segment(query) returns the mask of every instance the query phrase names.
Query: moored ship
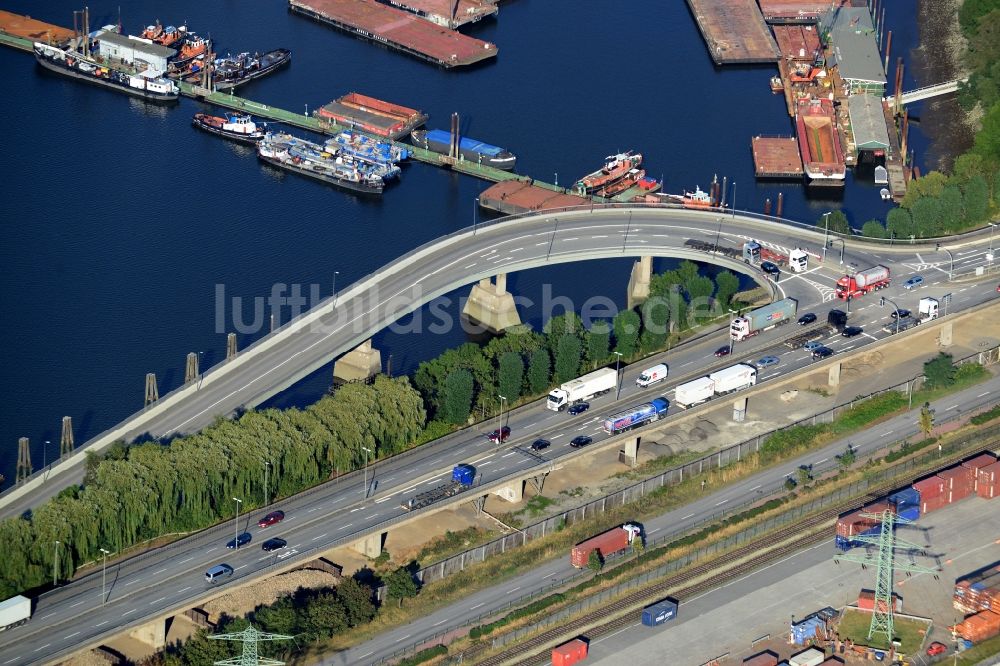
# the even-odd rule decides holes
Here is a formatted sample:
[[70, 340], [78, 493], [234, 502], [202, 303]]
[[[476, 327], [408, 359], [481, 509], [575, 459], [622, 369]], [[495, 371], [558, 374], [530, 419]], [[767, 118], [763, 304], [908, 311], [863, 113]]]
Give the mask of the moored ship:
[[331, 121], [342, 126], [359, 129], [371, 134], [397, 140], [421, 125], [427, 120], [428, 116], [420, 111], [378, 99], [355, 92], [351, 92], [325, 105], [316, 111], [314, 116], [321, 120]]
[[810, 185], [833, 186], [843, 186], [846, 176], [846, 163], [836, 123], [836, 116], [832, 101], [825, 98], [808, 99], [799, 99], [796, 105], [796, 122], [797, 136], [804, 169]]
[[215, 134], [238, 141], [249, 143], [255, 143], [264, 138], [267, 131], [267, 124], [262, 122], [254, 122], [249, 115], [230, 113], [225, 117], [213, 116], [202, 113], [196, 113], [192, 120], [192, 124], [196, 127]]
[[[514, 170], [516, 163], [516, 156], [502, 148], [466, 137], [460, 137], [458, 141], [458, 155], [465, 160], [503, 170]], [[441, 130], [414, 130], [411, 134], [411, 140], [415, 145], [440, 154], [449, 155], [452, 138], [451, 133]]]
[[258, 156], [262, 161], [277, 167], [353, 191], [372, 194], [381, 194], [384, 188], [384, 180], [371, 170], [351, 159], [326, 151], [323, 146], [297, 138], [285, 133], [268, 132], [257, 145]]
[[684, 207], [696, 209], [711, 208], [725, 208], [724, 204], [714, 201], [711, 194], [702, 190], [696, 184], [696, 189], [694, 192], [686, 191], [681, 195], [668, 194], [664, 196], [672, 202], [682, 204]]
[[159, 72], [146, 71], [134, 74], [111, 68], [84, 57], [78, 52], [61, 50], [35, 41], [33, 48], [36, 59], [46, 69], [95, 84], [121, 91], [134, 96], [156, 101], [176, 101], [179, 97], [179, 89], [176, 83], [161, 76]]
[[183, 43], [179, 48], [177, 55], [170, 59], [175, 66], [180, 66], [186, 64], [199, 57], [204, 55], [208, 50], [208, 41], [196, 35], [189, 34]]
[[374, 163], [396, 164], [407, 159], [411, 156], [411, 151], [402, 145], [376, 139], [352, 130], [344, 130], [325, 142], [327, 148], [343, 151]]
[[621, 193], [639, 184], [645, 177], [646, 171], [637, 167], [627, 172], [626, 175], [619, 180], [609, 184], [595, 191], [594, 194], [600, 197], [609, 198]]
[[213, 61], [213, 79], [216, 89], [221, 90], [229, 89], [257, 78], [265, 76], [290, 63], [291, 57], [291, 50], [283, 48], [278, 48], [261, 55], [257, 53], [251, 54], [247, 52], [241, 53], [234, 57], [230, 56]]
[[592, 194], [601, 188], [605, 188], [623, 178], [633, 169], [639, 167], [642, 161], [642, 154], [629, 152], [620, 153], [606, 157], [604, 167], [582, 178], [575, 184], [574, 189], [582, 193]]
[[185, 25], [180, 28], [172, 26], [163, 27], [158, 21], [153, 25], [147, 26], [140, 35], [141, 38], [149, 40], [156, 44], [171, 48], [179, 48], [185, 38], [187, 29]]

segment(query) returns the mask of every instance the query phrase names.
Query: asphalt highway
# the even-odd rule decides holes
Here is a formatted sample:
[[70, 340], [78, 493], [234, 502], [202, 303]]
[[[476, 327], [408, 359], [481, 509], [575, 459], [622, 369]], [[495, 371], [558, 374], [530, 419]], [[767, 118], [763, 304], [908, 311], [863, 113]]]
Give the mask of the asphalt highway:
[[[407, 514], [400, 506], [402, 501], [447, 479], [454, 464], [464, 462], [475, 465], [480, 484], [540, 465], [539, 456], [527, 450], [533, 438], [544, 437], [554, 444], [540, 456], [548, 460], [578, 453], [567, 444], [578, 433], [594, 436], [594, 448], [607, 439], [598, 422], [609, 413], [670, 392], [677, 383], [744, 360], [751, 361], [765, 355], [779, 355], [779, 364], [760, 371], [760, 383], [815, 363], [805, 350], [789, 350], [775, 341], [798, 330], [792, 325], [775, 329], [736, 346], [734, 355], [720, 360], [712, 353], [727, 340], [725, 330], [630, 367], [624, 372], [619, 399], [612, 394], [593, 400], [591, 410], [575, 417], [546, 410], [540, 401], [505, 414], [503, 423], [512, 429], [511, 440], [497, 448], [484, 435], [495, 423], [456, 433], [402, 456], [371, 465], [366, 473], [356, 473], [268, 507], [242, 515], [239, 531], [250, 530], [253, 542], [233, 552], [224, 545], [238, 533], [235, 520], [107, 568], [106, 601], [102, 606], [102, 577], [100, 571], [39, 597], [33, 619], [24, 626], [0, 633], [0, 666], [49, 661], [121, 629], [178, 609], [196, 606], [203, 597], [235, 581], [263, 575], [275, 565], [311, 559], [334, 546], [359, 539], [379, 523]], [[566, 566], [562, 561], [530, 573], [520, 586], [512, 582], [501, 592], [483, 592], [446, 611], [461, 619], [533, 589]], [[865, 334], [849, 339], [833, 335], [825, 341], [839, 353], [886, 336], [879, 328], [888, 318], [888, 309], [879, 308], [877, 296], [869, 296], [855, 306], [851, 322], [866, 327]], [[447, 624], [447, 614], [407, 631], [391, 632], [365, 648], [352, 650], [343, 663], [360, 663], [390, 652]], [[993, 283], [953, 288], [952, 309], [968, 308], [997, 298]], [[726, 490], [711, 508], [717, 512], [781, 481], [770, 477]], [[914, 309], [919, 295], [942, 295], [929, 272], [924, 288], [911, 293], [895, 287], [883, 292], [903, 307]], [[642, 391], [634, 383], [641, 370], [662, 360], [671, 366], [670, 380]], [[707, 516], [703, 507], [691, 507], [682, 518], [672, 514], [646, 527], [651, 537], [669, 525], [674, 530]], [[822, 318], [832, 305], [817, 289], [809, 302], [807, 289], [794, 289], [806, 305], [799, 312], [814, 311]], [[213, 586], [204, 583], [204, 570], [223, 561], [236, 569], [233, 578]], [[285, 510], [284, 522], [265, 529], [256, 528], [256, 520], [273, 507]], [[288, 540], [289, 548], [270, 554], [261, 551], [260, 542], [274, 535]], [[797, 276], [778, 283], [791, 292], [797, 281], [830, 279], [820, 271], [803, 278]], [[988, 386], [967, 404], [957, 398], [947, 405], [971, 405], [988, 397]], [[814, 460], [830, 465], [830, 455], [815, 454]], [[894, 430], [893, 439], [904, 431]]]
[[[889, 265], [895, 277], [923, 268], [939, 277], [948, 271], [941, 267], [953, 262], [956, 269], [983, 263], [989, 236], [983, 233], [949, 253], [918, 245], [876, 245], [838, 240], [825, 252], [821, 232], [747, 217], [720, 216], [716, 213], [679, 209], [624, 208], [546, 214], [488, 225], [455, 234], [418, 249], [365, 278], [248, 348], [237, 359], [206, 371], [203, 379], [151, 406], [144, 414], [122, 425], [115, 438], [105, 437], [100, 443], [147, 434], [158, 437], [193, 432], [211, 423], [217, 417], [259, 404], [370, 337], [385, 326], [440, 295], [484, 277], [556, 263], [623, 256], [672, 256], [724, 263], [761, 277], [759, 270], [684, 247], [688, 238], [737, 246], [751, 237], [770, 247], [787, 250], [797, 246], [827, 257], [821, 269], [814, 260], [808, 273], [783, 277], [778, 290], [798, 297], [802, 306], [831, 299], [833, 282], [853, 266], [861, 270], [879, 263]], [[83, 479], [82, 447], [72, 457], [54, 466], [39, 488], [30, 483], [0, 495], [0, 518], [17, 515]]]

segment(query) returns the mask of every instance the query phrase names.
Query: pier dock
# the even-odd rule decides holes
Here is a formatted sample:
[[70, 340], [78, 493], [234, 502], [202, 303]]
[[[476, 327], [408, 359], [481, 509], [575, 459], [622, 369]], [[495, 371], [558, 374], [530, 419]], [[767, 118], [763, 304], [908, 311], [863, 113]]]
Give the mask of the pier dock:
[[[0, 10], [0, 43], [31, 51], [33, 41], [59, 45], [69, 43], [74, 37], [73, 30], [6, 11]], [[19, 44], [17, 40], [23, 41], [27, 45]]]
[[716, 65], [733, 64], [772, 63], [779, 59], [779, 51], [758, 7], [755, 0], [686, 0], [707, 45], [712, 58]]
[[754, 136], [752, 140], [752, 149], [756, 178], [778, 178], [801, 179], [804, 173], [801, 155], [796, 137], [776, 137]]
[[450, 29], [456, 29], [467, 24], [477, 22], [484, 18], [498, 15], [498, 7], [495, 0], [438, 0], [385, 0], [390, 4], [399, 8], [413, 13], [435, 24]]

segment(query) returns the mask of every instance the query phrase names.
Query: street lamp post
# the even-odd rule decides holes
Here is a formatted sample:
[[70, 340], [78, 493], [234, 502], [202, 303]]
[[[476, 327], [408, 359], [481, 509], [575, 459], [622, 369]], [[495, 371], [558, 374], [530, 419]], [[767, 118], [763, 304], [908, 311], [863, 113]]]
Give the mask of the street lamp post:
[[499, 447], [503, 442], [503, 436], [502, 432], [503, 424], [503, 414], [504, 404], [507, 399], [504, 395], [497, 394], [500, 401], [500, 406], [498, 415], [497, 436], [497, 446]]
[[336, 283], [337, 275], [339, 275], [339, 271], [335, 271], [333, 279], [333, 304], [335, 307], [337, 298]]
[[240, 506], [243, 501], [239, 499], [234, 497], [232, 499], [236, 502], [235, 529], [235, 537], [234, 541], [235, 549], [238, 550], [239, 546], [239, 514]]
[[59, 559], [58, 554], [60, 542], [61, 541], [55, 540], [54, 545], [53, 573], [53, 586], [55, 587], [57, 584], [59, 573]]
[[203, 351], [198, 351], [198, 390], [201, 387], [204, 374], [204, 371], [202, 363]]
[[368, 457], [372, 452], [369, 448], [365, 447], [361, 447], [364, 452], [365, 450], [365, 462], [363, 478], [364, 488], [364, 499], [367, 499], [368, 493], [367, 471], [368, 461]]
[[43, 469], [47, 468], [47, 450], [50, 444], [50, 440], [45, 440], [43, 447]]
[[477, 224], [477, 210], [479, 203], [479, 199], [477, 196], [474, 201], [473, 218], [474, 234], [475, 236]]
[[104, 548], [100, 548], [102, 555], [102, 605], [106, 604], [106, 595], [105, 591], [106, 577], [106, 556], [111, 553]]
[[824, 239], [822, 257], [822, 261], [825, 262], [825, 260], [828, 242], [828, 222], [831, 212], [827, 212], [823, 214], [824, 222]]
[[734, 341], [732, 335], [732, 328], [733, 316], [739, 313], [729, 308], [728, 312], [730, 315], [730, 325], [728, 333], [729, 335], [729, 351], [731, 355], [734, 347]]
[[264, 506], [267, 506], [269, 503], [269, 469], [271, 465], [270, 461], [265, 461], [264, 464], [265, 469], [264, 490]]
[[993, 234], [994, 228], [998, 225], [992, 222], [988, 222], [991, 230], [990, 235], [989, 248], [988, 252], [991, 256], [993, 253]]
[[732, 217], [735, 221], [736, 203], [736, 182], [734, 179], [733, 183], [732, 196]]
[[953, 276], [954, 261], [954, 257], [952, 253], [949, 249], [945, 248], [940, 249], [948, 253], [950, 260], [950, 264], [948, 276], [950, 282]]
[[888, 298], [883, 296], [881, 299], [880, 305], [884, 306], [884, 303], [887, 301], [894, 307], [895, 311], [895, 333], [899, 333], [899, 323], [900, 319], [899, 314], [899, 309], [896, 303], [892, 300]]
[[713, 249], [713, 254], [718, 254], [719, 246], [719, 242], [721, 238], [721, 229], [724, 218], [725, 217], [720, 215], [715, 246]]
[[616, 402], [620, 396], [621, 384], [620, 365], [620, 361], [623, 355], [621, 352], [613, 352], [616, 356]]

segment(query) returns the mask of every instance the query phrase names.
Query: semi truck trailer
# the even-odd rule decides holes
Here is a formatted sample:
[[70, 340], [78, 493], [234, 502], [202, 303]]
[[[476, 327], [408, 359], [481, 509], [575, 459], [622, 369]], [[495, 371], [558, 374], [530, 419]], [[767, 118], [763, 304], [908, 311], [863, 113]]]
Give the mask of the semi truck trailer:
[[731, 322], [730, 334], [733, 341], [742, 341], [761, 332], [790, 321], [795, 315], [797, 308], [797, 301], [791, 298], [787, 298], [775, 302], [771, 304], [751, 311], [742, 316], [736, 318]]
[[593, 372], [563, 384], [558, 388], [551, 391], [547, 398], [546, 408], [555, 411], [561, 411], [571, 404], [576, 402], [585, 401], [596, 396], [605, 394], [614, 389], [617, 383], [617, 371], [608, 367]]
[[851, 275], [845, 275], [837, 281], [835, 290], [837, 298], [844, 300], [848, 298], [856, 298], [875, 290], [890, 286], [890, 269], [884, 266], [878, 265]]
[[401, 507], [408, 511], [418, 509], [458, 494], [472, 487], [475, 479], [476, 471], [472, 465], [466, 464], [460, 464], [453, 467], [452, 477], [450, 481], [416, 495], [402, 502]]
[[635, 538], [641, 538], [641, 527], [632, 523], [627, 523], [579, 543], [572, 548], [570, 558], [572, 566], [579, 568], [587, 567], [591, 551], [598, 551], [601, 557], [605, 558], [623, 551], [628, 548]]
[[18, 595], [0, 602], [0, 631], [18, 626], [28, 621], [31, 617], [32, 603], [30, 598]]
[[723, 395], [748, 388], [756, 384], [757, 376], [757, 368], [747, 364], [737, 364], [703, 377], [681, 385], [675, 388], [674, 404], [686, 409], [706, 401], [716, 396]]
[[613, 414], [604, 420], [603, 425], [605, 432], [613, 435], [657, 420], [666, 415], [669, 407], [669, 401], [664, 397], [659, 397], [649, 402], [634, 407], [628, 410]]

